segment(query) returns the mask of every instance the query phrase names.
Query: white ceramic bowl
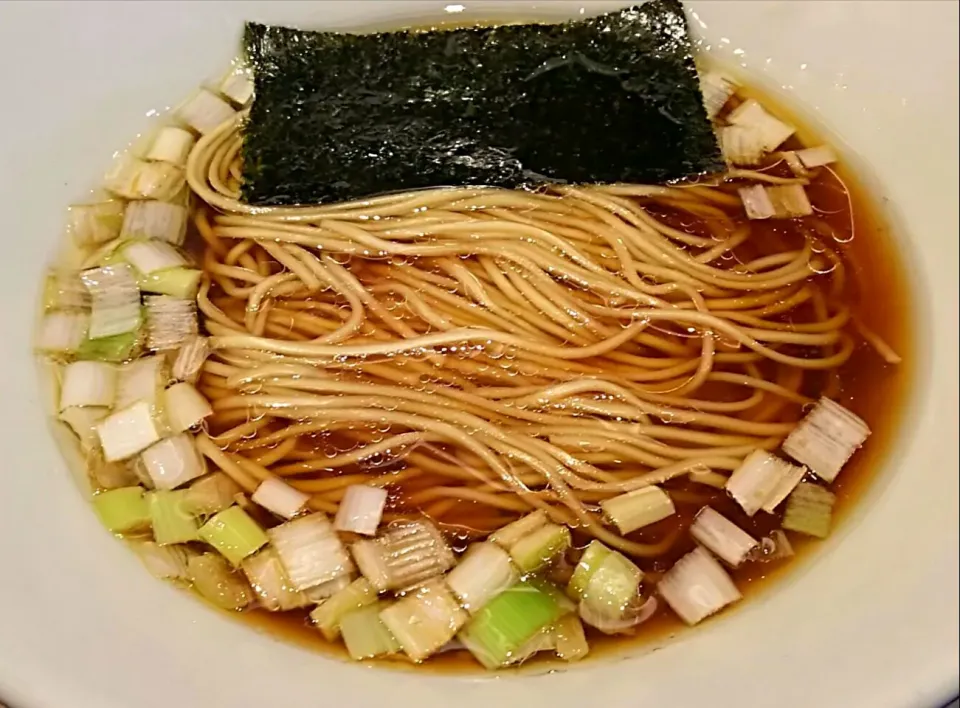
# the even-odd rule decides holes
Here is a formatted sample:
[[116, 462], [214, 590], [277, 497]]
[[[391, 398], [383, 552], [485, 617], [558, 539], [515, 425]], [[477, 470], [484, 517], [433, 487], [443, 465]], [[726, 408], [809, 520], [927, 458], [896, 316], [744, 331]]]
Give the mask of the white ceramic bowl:
[[[441, 2], [89, 2], [0, 4], [0, 192], [4, 249], [0, 351], [0, 438], [4, 455], [0, 484], [0, 699], [19, 707], [124, 708], [191, 706], [457, 706], [726, 706], [934, 708], [956, 693], [958, 669], [958, 456], [957, 452], [958, 292], [958, 4], [949, 2], [750, 2], [692, 2], [695, 29], [708, 47], [782, 89], [843, 140], [869, 171], [876, 198], [887, 200], [918, 295], [920, 373], [906, 418], [911, 421], [859, 508], [818, 553], [743, 609], [690, 632], [658, 651], [547, 676], [471, 681], [422, 673], [372, 670], [341, 664], [250, 631], [149, 577], [130, 553], [104, 533], [66, 472], [46, 429], [29, 349], [30, 333], [42, 265], [60, 237], [64, 206], [99, 174], [111, 154], [147, 124], [148, 111], [174, 103], [233, 55], [242, 19], [255, 19], [334, 28], [438, 16]], [[527, 2], [467, 2], [467, 13], [482, 16], [579, 14], [581, 3], [548, 2], [528, 11]], [[588, 3], [586, 13], [616, 5]]]

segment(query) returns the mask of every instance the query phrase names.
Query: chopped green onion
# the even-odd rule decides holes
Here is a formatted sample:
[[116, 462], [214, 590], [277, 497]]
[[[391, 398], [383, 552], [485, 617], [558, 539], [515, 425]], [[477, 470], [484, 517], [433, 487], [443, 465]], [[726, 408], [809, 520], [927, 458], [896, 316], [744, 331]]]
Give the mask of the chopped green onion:
[[310, 602], [304, 593], [294, 590], [284, 571], [278, 555], [272, 548], [267, 547], [242, 562], [241, 566], [261, 606], [270, 611], [286, 611], [307, 606]]
[[781, 469], [781, 475], [779, 481], [764, 503], [762, 509], [769, 513], [774, 513], [775, 509], [783, 502], [807, 473], [807, 468], [803, 466], [798, 466], [787, 463]]
[[467, 620], [467, 615], [444, 584], [438, 580], [433, 580], [406, 595], [398, 601], [380, 612], [380, 619], [395, 638], [409, 658], [418, 664], [450, 641]]
[[99, 437], [95, 428], [109, 413], [109, 409], [105, 407], [88, 407], [70, 407], [61, 411], [58, 417], [70, 427], [80, 440], [81, 449], [85, 452], [89, 452], [99, 448]]
[[71, 407], [90, 406], [109, 407], [113, 405], [116, 393], [117, 373], [116, 368], [108, 363], [89, 361], [77, 361], [66, 365], [63, 371], [60, 396], [60, 411]]
[[213, 414], [211, 406], [204, 396], [190, 383], [178, 383], [171, 386], [164, 391], [164, 409], [169, 427], [175, 432], [182, 432], [199, 425], [207, 417]]
[[389, 607], [389, 603], [381, 601], [369, 606], [350, 612], [343, 616], [340, 622], [340, 628], [348, 654], [355, 660], [363, 660], [385, 655], [399, 653], [401, 646], [380, 619], [380, 613]]
[[205, 553], [188, 558], [188, 569], [191, 581], [195, 590], [203, 597], [216, 606], [228, 610], [241, 610], [253, 601], [253, 596], [249, 587], [240, 575], [232, 570], [223, 558], [213, 553]]
[[43, 316], [36, 337], [36, 349], [42, 352], [54, 354], [70, 354], [75, 352], [81, 347], [87, 336], [91, 319], [89, 313], [81, 312], [55, 311]]
[[135, 331], [141, 324], [140, 292], [134, 272], [128, 265], [122, 263], [86, 270], [81, 273], [81, 278], [91, 295], [92, 301], [92, 311], [88, 335], [92, 340]]
[[153, 404], [158, 398], [168, 377], [166, 371], [165, 361], [163, 357], [158, 355], [139, 358], [124, 365], [119, 369], [116, 406], [122, 408], [141, 401]]
[[122, 257], [128, 263], [144, 278], [148, 278], [153, 274], [185, 266], [188, 262], [171, 244], [160, 240], [135, 240], [127, 243], [122, 250]]
[[181, 167], [185, 167], [188, 155], [195, 141], [194, 136], [188, 131], [175, 126], [165, 126], [158, 132], [146, 154], [147, 160], [165, 162]]
[[407, 589], [445, 572], [455, 564], [455, 557], [440, 532], [430, 521], [422, 520], [396, 522], [388, 527], [383, 536], [375, 540], [360, 540], [351, 546], [351, 552], [361, 572], [378, 591]]
[[376, 534], [387, 499], [387, 491], [381, 488], [362, 485], [351, 485], [346, 489], [337, 511], [334, 524], [337, 530], [372, 536]]
[[124, 203], [120, 201], [106, 201], [93, 204], [79, 204], [70, 206], [68, 213], [68, 232], [78, 247], [85, 248], [107, 242], [117, 237], [120, 231], [124, 215]]
[[[251, 498], [253, 502], [277, 515], [287, 519], [291, 519], [302, 511], [310, 497], [278, 479], [272, 478], [263, 481], [255, 491]], [[193, 386], [184, 383], [177, 386]]]
[[533, 572], [550, 564], [570, 547], [571, 541], [570, 531], [567, 527], [555, 524], [548, 524], [537, 529], [527, 536], [514, 543], [509, 551], [512, 559], [519, 569], [525, 573]]
[[834, 481], [842, 468], [870, 434], [870, 429], [861, 418], [829, 398], [822, 397], [813, 408], [800, 422], [783, 443], [783, 449], [786, 454], [808, 467], [820, 478], [829, 483]]
[[93, 504], [96, 512], [103, 524], [111, 531], [115, 533], [128, 533], [146, 530], [150, 525], [150, 515], [143, 487], [136, 486], [120, 488], [98, 493], [93, 498]]
[[199, 526], [195, 517], [189, 513], [185, 500], [185, 491], [157, 490], [146, 494], [155, 541], [160, 545], [176, 544], [199, 540]]
[[516, 543], [548, 523], [549, 519], [545, 511], [541, 509], [529, 514], [499, 529], [489, 536], [488, 540], [508, 550]]
[[558, 657], [569, 662], [580, 660], [590, 652], [582, 622], [576, 614], [567, 614], [559, 619], [554, 627], [556, 646], [555, 650]]
[[243, 491], [232, 478], [220, 471], [216, 471], [201, 478], [194, 482], [186, 489], [185, 504], [191, 513], [200, 516], [206, 516], [214, 514], [233, 505], [235, 496]]
[[730, 577], [719, 563], [703, 547], [697, 547], [678, 561], [673, 567], [659, 582], [658, 589], [661, 595], [671, 607], [687, 624], [694, 625], [732, 603], [740, 600], [742, 596]]
[[104, 178], [104, 188], [124, 198], [133, 200], [142, 199], [169, 199], [178, 193], [184, 187], [185, 179], [183, 171], [174, 165], [163, 162], [151, 162], [124, 155], [115, 164]]
[[717, 72], [708, 72], [700, 76], [700, 80], [704, 105], [708, 118], [713, 119], [719, 114], [730, 98], [736, 91], [736, 84], [729, 78]]
[[142, 279], [140, 283], [144, 291], [154, 293], [168, 295], [176, 298], [187, 299], [192, 299], [196, 297], [198, 287], [202, 274], [200, 270], [188, 268], [178, 267], [156, 272]]
[[771, 504], [775, 505], [779, 503], [778, 498], [782, 485], [787, 485], [793, 480], [800, 481], [796, 475], [797, 471], [790, 463], [762, 449], [757, 449], [748, 455], [728, 479], [726, 486], [727, 491], [738, 503], [748, 516], [752, 516], [760, 509]]
[[758, 543], [754, 538], [720, 513], [705, 505], [698, 513], [690, 527], [691, 536], [698, 542], [732, 567], [738, 567], [756, 547]]
[[832, 148], [826, 145], [807, 148], [796, 151], [796, 155], [804, 167], [808, 169], [812, 169], [836, 162], [838, 158]]
[[610, 550], [597, 541], [593, 541], [576, 567], [568, 590], [569, 594], [588, 606], [594, 613], [610, 619], [620, 618], [628, 606], [636, 599], [643, 574], [639, 568], [620, 553]]
[[773, 151], [797, 131], [794, 127], [782, 122], [766, 111], [764, 107], [754, 99], [748, 99], [731, 111], [727, 119], [730, 124], [753, 129], [759, 133], [761, 143], [767, 152]]
[[190, 382], [195, 382], [204, 363], [209, 353], [209, 343], [206, 337], [197, 336], [186, 339], [180, 347], [173, 365], [172, 372], [174, 378], [179, 381]]
[[344, 574], [334, 579], [306, 589], [302, 591], [303, 595], [308, 599], [311, 604], [316, 603], [318, 604], [340, 592], [349, 586], [353, 580], [352, 570], [350, 573]]
[[178, 348], [181, 344], [197, 334], [198, 327], [195, 301], [191, 299], [183, 299], [162, 295], [145, 297], [147, 336], [147, 347], [153, 350], [169, 350]]
[[44, 285], [44, 292], [43, 301], [45, 310], [75, 309], [85, 309], [90, 307], [91, 302], [89, 293], [80, 278], [79, 273], [71, 271], [53, 271], [47, 275]]
[[88, 455], [87, 468], [92, 482], [97, 488], [106, 490], [138, 485], [141, 481], [131, 465], [125, 462], [114, 461], [110, 462], [106, 461], [99, 452], [94, 451]]
[[800, 483], [789, 497], [782, 524], [783, 528], [815, 537], [826, 538], [829, 534], [831, 523], [832, 512], [836, 499], [835, 495], [818, 485], [809, 483]]
[[331, 596], [311, 612], [310, 618], [328, 641], [333, 641], [340, 635], [340, 621], [344, 615], [359, 608], [371, 605], [377, 601], [377, 592], [366, 578], [359, 578], [351, 583], [345, 588]]
[[244, 106], [249, 102], [253, 95], [254, 87], [252, 73], [249, 67], [239, 65], [232, 68], [220, 82], [218, 88], [219, 92], [235, 104]]
[[147, 201], [133, 201], [128, 204], [124, 217], [121, 235], [124, 239], [153, 239], [178, 245], [183, 242], [187, 220], [187, 209], [179, 205], [161, 201], [149, 200]]
[[152, 541], [131, 543], [132, 547], [152, 575], [159, 579], [182, 580], [189, 580], [188, 562], [192, 552], [186, 546], [178, 545], [161, 546]]
[[139, 402], [127, 407], [117, 410], [109, 415], [96, 427], [105, 459], [111, 461], [126, 459], [144, 450], [161, 439], [150, 405], [145, 402]]
[[733, 165], [757, 165], [761, 163], [766, 152], [765, 145], [765, 138], [763, 133], [752, 127], [737, 125], [721, 127], [717, 132], [718, 140], [724, 160]]
[[461, 558], [459, 563], [446, 576], [447, 585], [467, 611], [472, 614], [476, 612], [498, 594], [516, 583], [519, 575], [508, 554], [497, 545], [489, 542], [474, 543]]
[[76, 352], [77, 359], [85, 360], [92, 360], [119, 363], [131, 359], [136, 353], [140, 343], [139, 331], [131, 331], [122, 334], [94, 339], [85, 339], [80, 345]]
[[594, 540], [588, 545], [575, 568], [567, 588], [567, 594], [579, 602], [585, 593], [593, 575], [603, 562], [612, 552], [609, 548], [599, 541]]
[[199, 529], [199, 536], [217, 550], [235, 566], [239, 565], [242, 560], [256, 551], [268, 542], [267, 536], [257, 523], [240, 507], [233, 506], [217, 514]]
[[622, 534], [627, 534], [638, 529], [660, 521], [676, 513], [674, 505], [671, 499], [663, 490], [656, 486], [647, 486], [600, 502], [605, 517], [614, 524]]
[[176, 112], [178, 119], [202, 135], [209, 133], [226, 121], [236, 115], [236, 111], [226, 102], [218, 96], [204, 89], [200, 89], [194, 96], [179, 108]]
[[181, 434], [160, 441], [143, 451], [141, 461], [154, 486], [159, 489], [173, 489], [202, 476], [207, 472], [205, 459], [196, 448], [193, 436], [186, 434]]
[[497, 596], [477, 613], [473, 617], [459, 634], [459, 639], [474, 656], [488, 669], [500, 668], [516, 660], [524, 646], [542, 630], [550, 626], [561, 617], [562, 610], [553, 597], [527, 582], [521, 582]]
[[314, 513], [287, 522], [271, 529], [267, 532], [295, 589], [304, 590], [334, 579], [352, 571], [353, 566], [347, 553], [326, 516], [321, 513]]

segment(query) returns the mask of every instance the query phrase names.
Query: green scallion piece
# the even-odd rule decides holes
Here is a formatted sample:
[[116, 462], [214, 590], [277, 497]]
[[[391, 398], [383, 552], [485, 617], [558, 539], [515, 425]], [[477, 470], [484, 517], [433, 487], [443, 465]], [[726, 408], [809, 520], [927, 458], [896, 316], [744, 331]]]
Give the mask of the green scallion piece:
[[578, 601], [582, 599], [590, 580], [600, 565], [612, 551], [599, 541], [592, 541], [584, 552], [571, 577], [567, 590], [568, 595]]
[[509, 550], [511, 557], [518, 568], [525, 573], [533, 572], [549, 564], [570, 547], [571, 541], [570, 531], [567, 527], [555, 524], [546, 524], [515, 543]]
[[157, 490], [146, 495], [148, 503], [155, 541], [160, 545], [183, 543], [199, 540], [199, 525], [196, 518], [189, 512], [185, 490]]
[[148, 505], [144, 495], [144, 489], [138, 486], [115, 489], [98, 493], [93, 498], [93, 504], [96, 512], [104, 526], [114, 533], [128, 533], [145, 530], [150, 527], [150, 515]]
[[219, 556], [213, 553], [206, 553], [189, 558], [188, 563], [189, 578], [195, 590], [206, 599], [220, 608], [230, 610], [240, 610], [252, 602], [254, 598], [251, 590], [241, 575], [237, 573]]
[[782, 528], [820, 538], [826, 538], [829, 534], [831, 524], [832, 512], [836, 499], [835, 495], [824, 488], [812, 483], [799, 483], [788, 499], [782, 523]]
[[239, 506], [233, 506], [217, 514], [199, 529], [200, 538], [210, 544], [235, 566], [239, 565], [242, 560], [266, 544], [268, 539], [265, 533], [255, 521]]
[[390, 604], [382, 601], [351, 612], [343, 616], [340, 621], [340, 628], [346, 648], [351, 658], [359, 661], [385, 655], [398, 653], [401, 648], [395, 637], [389, 631], [380, 619], [379, 613]]
[[310, 615], [312, 621], [328, 641], [333, 641], [340, 635], [340, 620], [348, 613], [370, 605], [377, 601], [377, 592], [366, 578], [361, 577], [325, 601], [312, 611]]
[[188, 268], [177, 267], [159, 271], [140, 278], [140, 287], [146, 292], [162, 294], [184, 299], [193, 299], [196, 295], [202, 272], [200, 270]]
[[84, 360], [94, 360], [110, 362], [123, 362], [133, 357], [139, 343], [139, 333], [137, 330], [112, 336], [96, 339], [85, 339], [77, 351], [77, 358]]

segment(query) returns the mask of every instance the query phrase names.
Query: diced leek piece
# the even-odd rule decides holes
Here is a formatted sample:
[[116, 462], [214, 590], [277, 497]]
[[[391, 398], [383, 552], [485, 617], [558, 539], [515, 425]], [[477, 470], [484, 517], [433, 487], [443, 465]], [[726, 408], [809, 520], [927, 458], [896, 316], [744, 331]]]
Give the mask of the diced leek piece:
[[[291, 519], [302, 511], [310, 497], [275, 477], [262, 482], [251, 497], [252, 501], [275, 514], [287, 519]], [[177, 384], [181, 386], [190, 386], [190, 384]]]
[[111, 461], [126, 459], [144, 450], [160, 440], [160, 433], [154, 420], [150, 405], [144, 402], [139, 402], [127, 407], [117, 410], [108, 416], [96, 427], [105, 459]]
[[285, 611], [304, 607], [311, 603], [304, 593], [294, 590], [284, 571], [278, 555], [272, 548], [266, 547], [242, 562], [241, 566], [261, 606], [270, 611]]
[[342, 590], [336, 593], [313, 610], [310, 615], [312, 621], [328, 641], [333, 641], [340, 635], [340, 621], [344, 615], [359, 608], [371, 605], [377, 601], [377, 592], [366, 578], [360, 578], [355, 580]]
[[254, 553], [268, 542], [268, 537], [260, 527], [244, 510], [237, 506], [233, 506], [217, 514], [201, 527], [199, 531], [200, 538], [212, 546], [236, 567], [243, 559]]
[[[184, 206], [155, 200], [130, 201], [125, 212], [121, 234], [124, 239], [134, 239], [136, 243], [149, 243], [151, 239], [157, 239], [159, 243], [165, 242], [178, 245], [183, 242], [186, 230], [187, 218], [187, 210]], [[126, 259], [139, 268], [129, 255]], [[135, 249], [134, 256], [138, 255]]]
[[160, 129], [146, 155], [147, 160], [166, 162], [181, 167], [185, 167], [188, 155], [195, 141], [194, 137], [189, 131], [173, 126], [167, 126]]
[[171, 244], [160, 240], [136, 240], [128, 243], [122, 250], [122, 254], [125, 261], [134, 267], [141, 276], [147, 277], [166, 270], [185, 266], [188, 262]]
[[589, 653], [589, 648], [582, 622], [576, 614], [567, 614], [559, 619], [554, 626], [554, 630], [556, 646], [555, 650], [558, 657], [569, 662], [580, 660]]
[[77, 272], [54, 271], [48, 274], [44, 282], [43, 301], [45, 310], [74, 309], [81, 309], [88, 308], [91, 303], [90, 295], [79, 276]]
[[241, 610], [253, 601], [253, 594], [242, 576], [234, 571], [221, 557], [213, 553], [205, 553], [188, 558], [188, 569], [191, 581], [195, 590], [203, 597], [216, 606], [228, 610]]
[[809, 483], [800, 483], [788, 498], [782, 525], [785, 529], [820, 538], [826, 538], [829, 534], [831, 524], [832, 512], [836, 499], [835, 495], [818, 485]]
[[107, 529], [115, 533], [128, 533], [142, 531], [150, 527], [150, 516], [147, 502], [144, 496], [144, 489], [138, 486], [115, 489], [98, 493], [93, 498], [93, 503], [95, 510], [101, 521]]
[[347, 553], [326, 516], [321, 513], [314, 513], [287, 522], [271, 529], [267, 533], [295, 589], [303, 590], [331, 580], [352, 571], [353, 566]]
[[352, 485], [347, 488], [337, 510], [334, 525], [338, 531], [344, 531], [371, 536], [375, 535], [380, 522], [387, 499], [387, 491], [381, 488], [362, 485]]
[[556, 649], [556, 635], [553, 628], [548, 626], [538, 632], [514, 653], [505, 665], [512, 666], [517, 666], [522, 664], [537, 654], [543, 652], [554, 652]]
[[755, 128], [748, 126], [732, 125], [723, 127], [718, 130], [718, 139], [724, 159], [729, 163], [735, 165], [757, 165], [761, 163], [765, 153], [764, 136], [762, 132]]
[[622, 534], [627, 534], [638, 529], [660, 521], [676, 513], [675, 507], [671, 499], [663, 490], [656, 486], [648, 486], [599, 502], [605, 517], [616, 526]]
[[61, 411], [58, 417], [70, 427], [80, 440], [81, 449], [85, 452], [89, 452], [99, 447], [99, 437], [95, 428], [109, 413], [109, 409], [105, 407], [87, 406], [85, 407], [69, 407]]
[[776, 215], [776, 209], [766, 189], [761, 185], [757, 184], [739, 188], [738, 192], [746, 214], [749, 219], [760, 220], [772, 218]]
[[236, 482], [223, 472], [216, 471], [199, 479], [191, 484], [186, 490], [185, 504], [190, 512], [199, 516], [205, 516], [214, 514], [232, 505], [236, 495], [242, 493], [242, 490]]
[[119, 235], [124, 217], [124, 203], [120, 201], [107, 201], [98, 203], [70, 205], [68, 215], [68, 232], [76, 245], [83, 249], [110, 241]]
[[168, 295], [176, 298], [191, 299], [196, 296], [202, 272], [196, 269], [182, 267], [178, 267], [155, 272], [140, 280], [142, 288], [146, 292]]
[[180, 434], [160, 441], [143, 451], [141, 459], [145, 469], [157, 489], [173, 489], [202, 476], [206, 473], [205, 459], [197, 449], [192, 435]]
[[81, 278], [91, 295], [92, 301], [92, 311], [88, 336], [92, 339], [108, 337], [133, 331], [139, 328], [141, 321], [140, 293], [134, 271], [127, 264], [115, 264], [87, 270], [81, 273]]
[[790, 463], [762, 449], [757, 449], [748, 455], [727, 481], [726, 490], [738, 503], [748, 516], [752, 516], [760, 509], [769, 505], [776, 506], [782, 498], [781, 493], [783, 488], [787, 486], [795, 479], [799, 482], [798, 471]]
[[398, 653], [401, 649], [400, 645], [380, 619], [380, 613], [389, 607], [389, 603], [381, 601], [369, 606], [350, 612], [343, 616], [340, 622], [340, 629], [348, 654], [355, 660], [363, 660], [385, 655]]
[[334, 579], [306, 589], [302, 591], [303, 595], [308, 599], [311, 604], [318, 604], [329, 598], [348, 587], [354, 579], [352, 571]]
[[764, 187], [767, 195], [774, 209], [774, 218], [786, 219], [807, 216], [813, 214], [813, 209], [802, 183]]
[[127, 155], [120, 158], [104, 178], [104, 188], [129, 200], [148, 199], [166, 200], [174, 196], [183, 188], [185, 181], [183, 170], [176, 166], [165, 162], [153, 162], [142, 160]]
[[567, 527], [555, 524], [548, 524], [539, 528], [513, 544], [509, 551], [511, 557], [518, 568], [525, 573], [533, 572], [550, 564], [570, 547], [571, 541], [570, 531]]
[[195, 382], [204, 363], [209, 353], [209, 343], [206, 337], [197, 336], [189, 338], [181, 345], [173, 365], [172, 372], [173, 377], [178, 381]]
[[252, 73], [248, 67], [239, 65], [232, 68], [220, 82], [217, 88], [220, 93], [238, 105], [243, 106], [249, 102], [253, 95], [254, 87]]
[[769, 513], [774, 513], [775, 509], [782, 503], [799, 483], [807, 473], [806, 467], [785, 463], [781, 468], [781, 472], [779, 481], [764, 503], [762, 509]]
[[635, 564], [619, 553], [609, 549], [599, 542], [594, 540], [588, 547], [576, 568], [567, 590], [568, 595], [580, 601], [581, 605], [586, 604], [593, 615], [612, 621], [620, 619], [629, 605], [638, 597], [640, 583], [644, 574]]
[[758, 544], [757, 540], [724, 516], [706, 505], [698, 513], [690, 527], [691, 536], [699, 543], [732, 567], [738, 567]]
[[189, 511], [185, 502], [185, 491], [156, 490], [146, 494], [155, 541], [160, 545], [176, 544], [199, 540], [199, 526], [196, 519]]
[[491, 542], [474, 543], [461, 558], [459, 563], [446, 575], [446, 583], [465, 609], [472, 614], [476, 612], [499, 593], [514, 585], [519, 578], [519, 574], [510, 557], [502, 548]]
[[380, 612], [380, 619], [397, 641], [409, 658], [415, 662], [421, 662], [449, 642], [469, 617], [440, 579], [434, 579]]
[[43, 316], [36, 337], [36, 349], [42, 352], [54, 354], [68, 354], [76, 352], [86, 339], [90, 324], [90, 314], [83, 312], [53, 311]]
[[567, 588], [567, 595], [580, 602], [588, 587], [593, 575], [603, 562], [612, 552], [609, 548], [599, 541], [594, 540], [587, 546], [574, 570]]
[[497, 596], [472, 617], [457, 637], [479, 662], [488, 669], [497, 669], [519, 659], [519, 654], [526, 644], [539, 632], [550, 626], [560, 618], [562, 610], [553, 597], [528, 582], [520, 582]]
[[175, 349], [188, 340], [197, 335], [198, 326], [195, 300], [175, 298], [165, 295], [154, 295], [145, 297], [147, 336], [147, 348], [154, 350], [168, 350]]
[[489, 540], [508, 550], [517, 542], [548, 523], [549, 519], [545, 511], [541, 509], [529, 514], [499, 529], [489, 536]]
[[455, 557], [441, 534], [432, 523], [424, 519], [410, 521], [401, 521], [390, 525], [378, 540], [364, 540], [354, 543], [350, 548], [359, 569], [378, 591], [407, 589], [445, 572], [455, 564]]
[[822, 397], [800, 422], [783, 443], [783, 451], [794, 459], [810, 468], [818, 477], [829, 483], [834, 481], [842, 468], [870, 434], [870, 429], [861, 418], [829, 398]]
[[[169, 427], [173, 432], [182, 432], [199, 425], [204, 419], [213, 413], [209, 403], [191, 383], [177, 383], [166, 389], [163, 396], [163, 405]], [[253, 501], [257, 501], [256, 496]]]
[[87, 468], [93, 484], [100, 489], [115, 489], [128, 486], [136, 486], [140, 481], [131, 464], [118, 461], [109, 462], [103, 459], [102, 455], [96, 451], [88, 455]]
[[830, 146], [825, 145], [797, 150], [796, 155], [804, 167], [808, 169], [819, 167], [836, 162], [838, 158], [836, 154]]
[[178, 109], [177, 114], [179, 119], [202, 135], [210, 132], [229, 119], [233, 117], [236, 113], [232, 106], [219, 97], [205, 89], [201, 89], [188, 101]]
[[152, 541], [131, 543], [134, 550], [152, 575], [159, 579], [182, 580], [189, 580], [188, 561], [192, 554], [186, 546], [178, 545], [162, 546]]
[[717, 72], [712, 71], [701, 75], [700, 80], [704, 106], [708, 117], [712, 120], [718, 115], [736, 90], [736, 84], [730, 79]]
[[740, 600], [742, 596], [730, 577], [719, 563], [705, 549], [698, 547], [679, 560], [674, 566], [659, 582], [658, 589], [660, 594], [677, 614], [689, 625], [694, 625], [732, 603]]
[[761, 132], [763, 148], [768, 152], [773, 151], [789, 138], [797, 129], [781, 121], [766, 111], [764, 107], [754, 99], [748, 99], [731, 111], [727, 119], [729, 124], [753, 128]]
[[118, 375], [116, 405], [119, 409], [137, 402], [144, 402], [152, 404], [156, 402], [168, 378], [164, 357], [155, 355], [143, 357], [130, 362], [120, 367]]
[[61, 384], [60, 407], [61, 411], [74, 406], [90, 406], [109, 407], [113, 405], [116, 393], [117, 372], [114, 366], [107, 363], [91, 361], [76, 361], [65, 366]]
[[140, 343], [139, 331], [132, 331], [121, 334], [95, 339], [85, 339], [76, 351], [77, 359], [112, 362], [117, 363], [126, 361], [134, 357], [138, 350]]

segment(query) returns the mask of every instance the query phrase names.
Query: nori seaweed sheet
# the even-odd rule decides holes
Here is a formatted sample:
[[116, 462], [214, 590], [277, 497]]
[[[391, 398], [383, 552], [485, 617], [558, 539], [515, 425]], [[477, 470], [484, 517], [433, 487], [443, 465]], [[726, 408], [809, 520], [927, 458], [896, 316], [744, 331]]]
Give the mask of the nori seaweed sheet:
[[420, 32], [406, 31], [365, 35], [307, 31], [248, 23], [243, 40], [255, 77], [255, 97], [244, 133], [242, 198], [254, 205], [286, 205], [340, 201], [389, 192], [435, 186], [487, 185], [511, 188], [548, 183], [660, 183], [717, 171], [724, 167], [714, 133], [704, 110], [684, 10], [679, 0], [652, 0], [643, 5], [580, 21]]

